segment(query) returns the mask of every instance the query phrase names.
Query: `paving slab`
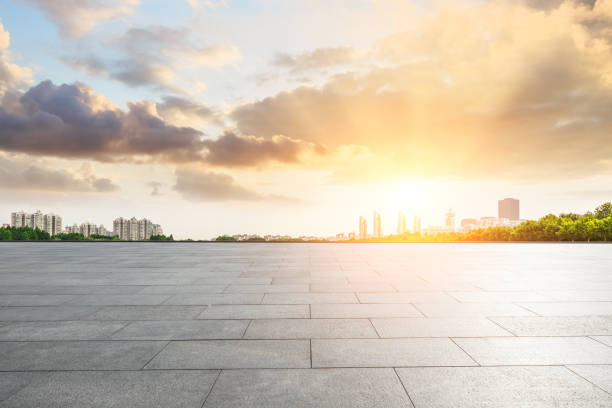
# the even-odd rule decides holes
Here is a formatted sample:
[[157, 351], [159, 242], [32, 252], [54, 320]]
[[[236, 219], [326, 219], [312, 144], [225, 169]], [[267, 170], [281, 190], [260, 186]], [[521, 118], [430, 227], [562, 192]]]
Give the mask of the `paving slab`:
[[309, 305], [211, 305], [197, 317], [201, 319], [269, 319], [292, 318], [310, 318]]
[[254, 320], [249, 326], [243, 338], [258, 339], [303, 339], [326, 338], [378, 338], [378, 336], [369, 320], [365, 319], [267, 319], [263, 320]]
[[590, 336], [594, 339], [598, 341], [611, 347], [612, 347], [612, 336]]
[[168, 343], [167, 342], [155, 341], [59, 341], [50, 342], [0, 342], [0, 371], [66, 370], [139, 370]]
[[458, 304], [457, 300], [445, 293], [441, 292], [401, 292], [397, 293], [357, 293], [360, 303], [372, 303], [376, 304], [385, 303], [408, 303], [431, 302], [439, 302], [443, 303]]
[[393, 369], [388, 368], [376, 369], [378, 368], [358, 369], [300, 369], [278, 370], [231, 370], [222, 372], [204, 406], [210, 408], [253, 407], [282, 408], [286, 407], [339, 408], [358, 408], [381, 407], [390, 408], [410, 407], [411, 404]]
[[181, 320], [194, 319], [207, 308], [204, 306], [174, 306], [160, 305], [158, 306], [108, 306], [102, 307], [87, 316], [85, 320], [98, 320], [102, 321], [107, 320], [134, 321], [151, 320]]
[[416, 407], [421, 408], [480, 408], [491, 407], [510, 408], [521, 407], [532, 408], [561, 407], [568, 408], [612, 407], [612, 396], [591, 384], [563, 367], [436, 367], [434, 368], [398, 368], [397, 372]]
[[553, 317], [541, 317], [491, 317], [490, 319], [514, 334], [518, 336], [577, 336], [600, 335], [612, 335], [612, 316], [601, 316]]
[[112, 338], [118, 340], [170, 340], [225, 339], [238, 339], [242, 337], [249, 323], [249, 320], [175, 320], [171, 321], [139, 321], [130, 323], [112, 335]]
[[13, 323], [6, 326], [0, 327], [0, 341], [41, 341], [64, 340], [99, 340], [108, 339], [111, 335], [125, 326], [126, 322], [101, 322], [79, 321], [57, 321], [55, 322], [23, 322]]
[[305, 284], [287, 284], [283, 285], [279, 284], [259, 285], [231, 284], [223, 291], [226, 293], [304, 293], [309, 291], [309, 285]]
[[138, 293], [141, 294], [169, 294], [198, 293], [221, 293], [229, 285], [225, 284], [220, 285], [165, 285], [147, 286], [141, 289]]
[[313, 367], [390, 367], [413, 366], [472, 366], [477, 364], [450, 339], [435, 338], [427, 339], [416, 338], [412, 339], [312, 339], [312, 361]]
[[65, 303], [67, 305], [97, 305], [101, 306], [122, 305], [159, 305], [170, 297], [167, 295], [148, 295], [134, 294], [122, 295], [97, 294], [93, 295], [86, 295], [78, 296]]
[[333, 303], [358, 303], [356, 296], [351, 293], [307, 293], [285, 294], [274, 293], [272, 294], [266, 294], [263, 300], [263, 304], [310, 304]]
[[531, 316], [535, 315], [534, 313], [514, 304], [506, 303], [459, 303], [455, 304], [439, 303], [418, 303], [414, 305], [427, 317], [478, 317], [501, 316]]
[[0, 295], [0, 306], [55, 306], [62, 305], [75, 298], [75, 295], [25, 295], [20, 294], [16, 295]]
[[416, 309], [413, 305], [409, 304], [315, 304], [311, 305], [311, 318], [372, 318], [395, 317], [423, 317], [423, 314]]
[[0, 307], [0, 321], [51, 321], [76, 320], [85, 318], [99, 309], [98, 307], [70, 306], [42, 307]]
[[11, 372], [0, 372], [0, 406], [3, 406], [2, 402], [23, 388], [31, 382], [35, 376], [40, 375], [39, 373]]
[[455, 338], [455, 342], [481, 365], [554, 365], [577, 364], [612, 364], [612, 349], [588, 337], [498, 337], [496, 338]]
[[526, 303], [524, 302], [519, 304], [539, 315], [544, 316], [577, 316], [600, 315], [607, 315], [612, 316], [612, 302], [556, 302]]
[[163, 303], [166, 305], [194, 305], [237, 304], [260, 304], [263, 298], [264, 294], [178, 294], [172, 296]]
[[594, 384], [601, 388], [612, 395], [612, 365], [569, 365], [567, 368]]
[[499, 336], [513, 336], [511, 332], [505, 330], [486, 318], [388, 318], [384, 319], [372, 319], [372, 322], [381, 338], [422, 337], [476, 337]]
[[310, 367], [310, 344], [308, 340], [209, 340], [207, 341], [178, 341], [172, 342], [147, 365], [145, 369], [223, 369], [246, 368], [305, 368]]
[[200, 408], [218, 375], [218, 371], [183, 371], [173, 370], [171, 371], [102, 371], [98, 372], [86, 371], [46, 373], [37, 377], [6, 400], [0, 403], [0, 407], [93, 408], [104, 408], [108, 407], [127, 408]]
[[542, 302], [551, 301], [552, 299], [534, 291], [497, 291], [493, 292], [489, 291], [449, 291], [448, 294], [459, 301], [467, 303], [472, 302], [499, 303], [524, 302]]

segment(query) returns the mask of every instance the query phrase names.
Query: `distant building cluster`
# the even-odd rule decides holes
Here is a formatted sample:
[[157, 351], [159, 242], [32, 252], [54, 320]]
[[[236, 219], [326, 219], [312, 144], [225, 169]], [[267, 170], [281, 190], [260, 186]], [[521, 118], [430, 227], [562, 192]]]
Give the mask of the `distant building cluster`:
[[154, 235], [163, 235], [163, 228], [158, 224], [154, 224], [149, 220], [144, 218], [139, 220], [134, 217], [127, 219], [121, 217], [114, 220], [112, 230], [108, 230], [102, 225], [98, 225], [88, 222], [78, 224], [68, 225], [62, 231], [62, 217], [55, 214], [44, 214], [40, 211], [30, 214], [22, 211], [11, 213], [11, 227], [26, 227], [36, 228], [46, 231], [52, 236], [62, 233], [79, 233], [86, 237], [94, 235], [102, 235], [111, 237], [116, 236], [123, 240], [148, 240]]
[[158, 224], [154, 224], [149, 220], [145, 218], [139, 220], [134, 217], [130, 219], [119, 217], [113, 221], [113, 235], [119, 237], [120, 240], [126, 240], [130, 241], [135, 240], [149, 240], [154, 235], [162, 235], [163, 233], [162, 227]]
[[54, 214], [44, 214], [40, 211], [31, 214], [22, 211], [11, 213], [11, 227], [29, 227], [46, 231], [52, 236], [61, 233], [62, 229], [62, 220], [61, 216]]

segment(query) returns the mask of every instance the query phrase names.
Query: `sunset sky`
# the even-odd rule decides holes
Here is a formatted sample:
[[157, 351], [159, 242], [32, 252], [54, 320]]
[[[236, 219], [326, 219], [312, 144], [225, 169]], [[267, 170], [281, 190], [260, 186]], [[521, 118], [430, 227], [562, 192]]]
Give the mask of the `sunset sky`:
[[63, 216], [64, 225], [89, 221], [111, 227], [116, 216], [150, 218], [176, 237], [206, 239], [224, 233], [277, 233], [326, 235], [357, 230], [358, 215], [365, 215], [370, 223], [374, 209], [382, 214], [384, 234], [394, 232], [399, 209], [408, 215], [421, 214], [424, 225], [441, 225], [447, 208], [453, 208], [459, 218], [497, 215], [497, 200], [508, 196], [521, 199], [521, 218], [538, 218], [550, 212], [583, 212], [612, 199], [612, 0], [568, 1], [550, 0], [464, 1], [354, 0], [3, 0], [0, 6], [0, 223], [9, 223], [11, 210], [54, 212]]

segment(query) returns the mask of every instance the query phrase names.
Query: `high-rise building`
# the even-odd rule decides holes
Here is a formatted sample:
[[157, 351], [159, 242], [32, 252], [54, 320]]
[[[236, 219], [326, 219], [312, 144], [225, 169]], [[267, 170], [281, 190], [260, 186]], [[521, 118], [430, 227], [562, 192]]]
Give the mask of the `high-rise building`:
[[151, 220], [145, 219], [137, 220], [134, 216], [130, 220], [120, 217], [113, 221], [113, 234], [123, 240], [148, 240], [153, 235], [162, 235], [163, 233], [162, 227], [158, 224], [153, 224]]
[[420, 216], [416, 215], [414, 215], [413, 222], [413, 233], [421, 235], [421, 230], [422, 232], [421, 225], [421, 220]]
[[445, 226], [448, 231], [454, 231], [455, 229], [455, 214], [456, 213], [452, 212], [452, 209], [448, 209], [450, 210], [445, 214]]
[[520, 219], [520, 215], [519, 200], [511, 198], [507, 198], [498, 201], [498, 218], [506, 218], [510, 220], [515, 221]]
[[404, 213], [400, 211], [398, 215], [398, 222], [397, 233], [400, 235], [405, 234], [407, 230], [406, 223], [406, 218]]
[[46, 231], [51, 235], [55, 235], [61, 232], [62, 218], [55, 214], [44, 214], [40, 211], [30, 214], [20, 211], [22, 212], [17, 212], [11, 213], [11, 226], [16, 227], [30, 227], [34, 229], [38, 228], [38, 229]]
[[367, 221], [366, 221], [365, 217], [361, 216], [359, 218], [359, 239], [367, 239]]
[[79, 231], [77, 232], [80, 232], [83, 236], [88, 237], [91, 235], [97, 234], [98, 230], [97, 225], [87, 222], [80, 224]]
[[381, 227], [381, 218], [379, 213], [375, 211], [373, 214], [373, 236], [378, 238], [382, 236]]

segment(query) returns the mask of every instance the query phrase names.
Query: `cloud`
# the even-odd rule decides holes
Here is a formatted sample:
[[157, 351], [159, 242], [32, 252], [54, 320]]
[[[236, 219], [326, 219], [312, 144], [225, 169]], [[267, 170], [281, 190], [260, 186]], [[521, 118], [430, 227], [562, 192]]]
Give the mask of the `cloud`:
[[117, 108], [102, 95], [95, 94], [91, 88], [79, 83], [57, 86], [48, 80], [32, 88], [18, 98], [14, 106], [0, 106], [0, 150], [69, 158], [86, 158], [104, 161], [134, 160], [139, 156], [160, 161], [179, 162], [201, 160], [201, 151], [205, 147], [200, 139], [201, 133], [195, 129], [170, 125], [157, 115], [154, 102], [142, 102], [128, 103], [128, 110], [124, 111]]
[[159, 190], [162, 186], [162, 183], [161, 183], [153, 181], [148, 183], [145, 185], [152, 188], [152, 189], [150, 193], [150, 196], [158, 196], [162, 195]]
[[22, 161], [10, 160], [4, 157], [0, 156], [0, 188], [12, 190], [38, 191], [57, 192], [84, 192], [105, 193], [118, 192], [120, 189], [110, 178], [99, 177], [90, 172], [83, 174], [79, 174], [69, 170], [52, 168], [47, 166], [41, 166], [37, 164], [29, 164], [24, 160]]
[[536, 177], [579, 177], [594, 172], [612, 171], [609, 159], [612, 155], [612, 117], [607, 110], [612, 102], [612, 1], [599, 1], [592, 7], [569, 1], [546, 12], [512, 2], [484, 2], [461, 6], [446, 2], [429, 17], [409, 31], [384, 38], [370, 51], [386, 63], [363, 73], [348, 73], [331, 77], [323, 87], [299, 87], [238, 107], [229, 114], [240, 133], [267, 138], [280, 134], [290, 138], [328, 146], [332, 152], [345, 145], [365, 146], [371, 153], [368, 158], [320, 165], [350, 168], [357, 179], [375, 173], [382, 177], [495, 177], [509, 179]]
[[283, 136], [275, 135], [267, 139], [251, 136], [240, 136], [227, 130], [222, 136], [215, 140], [208, 140], [204, 142], [209, 151], [206, 157], [206, 161], [211, 164], [231, 167], [252, 166], [268, 163], [273, 161], [283, 163], [300, 163], [300, 155], [308, 151], [314, 151], [320, 154], [324, 153], [324, 149], [320, 146]]
[[25, 0], [25, 1], [38, 7], [54, 22], [57, 24], [62, 34], [68, 36], [81, 36], [93, 30], [98, 24], [117, 19], [131, 14], [139, 4], [141, 0], [82, 0], [78, 1], [70, 0]]
[[252, 202], [263, 201], [273, 201], [287, 203], [299, 203], [300, 199], [278, 195], [261, 193], [243, 186], [239, 184], [229, 175], [221, 173], [216, 173], [194, 168], [181, 167], [175, 171], [176, 179], [176, 184], [171, 188], [181, 194], [184, 199], [191, 201], [201, 202], [210, 201], [248, 201]]
[[152, 87], [177, 94], [189, 94], [189, 90], [175, 83], [181, 79], [177, 73], [188, 69], [219, 68], [236, 63], [242, 58], [239, 49], [232, 45], [214, 45], [202, 46], [202, 41], [194, 37], [193, 31], [185, 28], [174, 28], [157, 25], [131, 28], [119, 36], [108, 41], [107, 46], [114, 50], [117, 56], [103, 59], [93, 55], [66, 55], [61, 58], [70, 67], [92, 74], [116, 80], [133, 87]]
[[222, 121], [219, 114], [210, 107], [206, 105], [185, 98], [173, 96], [164, 96], [162, 102], [156, 104], [158, 114], [166, 121], [172, 124], [186, 126], [191, 123], [206, 123], [211, 122], [223, 127]]
[[203, 8], [214, 9], [221, 7], [228, 7], [228, 0], [185, 0], [192, 8], [197, 9]]
[[349, 46], [343, 46], [331, 48], [320, 48], [312, 51], [299, 54], [277, 53], [273, 60], [273, 64], [277, 66], [289, 68], [295, 72], [307, 70], [323, 68], [350, 63], [365, 56], [364, 52]]
[[8, 92], [20, 89], [30, 84], [33, 76], [33, 71], [29, 68], [20, 66], [11, 62], [11, 55], [9, 50], [10, 42], [10, 34], [5, 29], [0, 21], [0, 99]]
[[190, 169], [176, 169], [176, 183], [173, 187], [173, 190], [177, 191], [186, 199], [192, 201], [261, 201], [264, 197], [260, 194], [236, 183], [232, 177], [226, 174], [208, 172]]

